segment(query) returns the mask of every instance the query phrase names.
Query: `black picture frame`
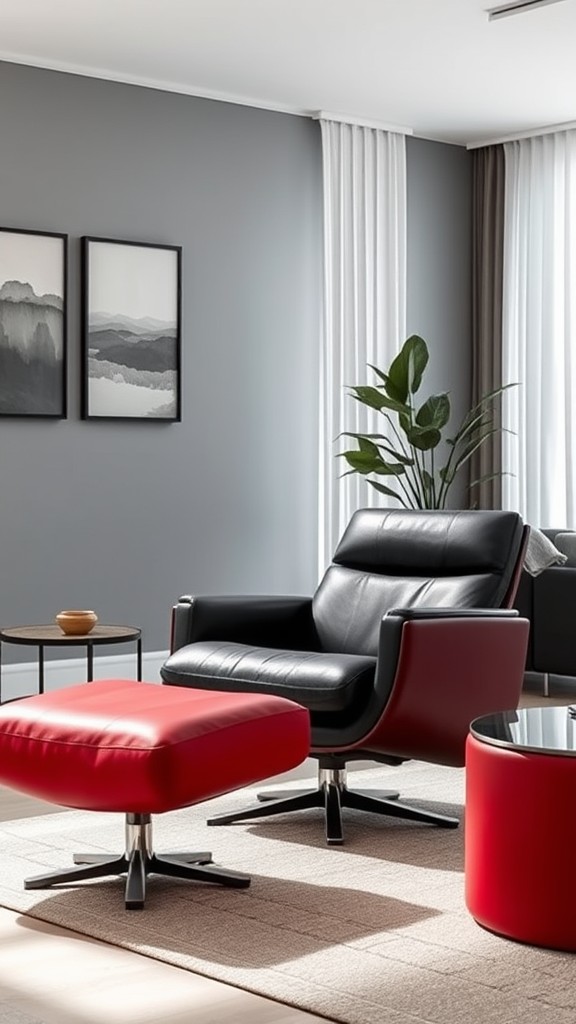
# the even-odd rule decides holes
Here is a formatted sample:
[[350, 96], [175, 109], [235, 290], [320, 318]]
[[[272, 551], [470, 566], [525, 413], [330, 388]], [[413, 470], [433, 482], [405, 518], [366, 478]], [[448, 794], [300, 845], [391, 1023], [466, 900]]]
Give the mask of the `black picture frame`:
[[0, 227], [0, 417], [65, 419], [67, 412], [68, 234], [9, 227]]
[[181, 278], [182, 246], [82, 236], [82, 327], [83, 349], [82, 414], [84, 420], [147, 420], [153, 422], [176, 422], [181, 420], [181, 347], [182, 343]]

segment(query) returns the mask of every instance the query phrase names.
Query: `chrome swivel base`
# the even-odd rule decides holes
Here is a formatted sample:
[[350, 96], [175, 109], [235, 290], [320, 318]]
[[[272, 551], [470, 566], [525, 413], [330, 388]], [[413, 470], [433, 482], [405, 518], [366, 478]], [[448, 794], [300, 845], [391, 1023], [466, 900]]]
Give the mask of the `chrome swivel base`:
[[271, 791], [258, 794], [259, 803], [239, 812], [220, 816], [208, 820], [207, 824], [213, 826], [221, 825], [312, 808], [323, 808], [325, 812], [325, 823], [326, 841], [329, 846], [343, 844], [342, 808], [350, 808], [375, 814], [391, 816], [447, 828], [457, 828], [459, 823], [458, 819], [418, 809], [398, 802], [399, 793], [392, 791], [357, 791], [346, 788], [346, 768], [327, 768], [320, 763], [317, 790], [293, 791], [287, 797], [286, 792]]
[[52, 886], [112, 875], [126, 875], [125, 904], [127, 910], [144, 909], [147, 875], [153, 873], [195, 881], [216, 883], [231, 887], [244, 888], [250, 886], [250, 877], [240, 873], [211, 866], [213, 856], [208, 852], [171, 852], [160, 857], [153, 854], [151, 815], [128, 813], [126, 817], [126, 852], [116, 859], [105, 855], [88, 854], [76, 854], [73, 858], [75, 864], [84, 866], [64, 871], [56, 871], [26, 879], [24, 885], [26, 890], [48, 888]]

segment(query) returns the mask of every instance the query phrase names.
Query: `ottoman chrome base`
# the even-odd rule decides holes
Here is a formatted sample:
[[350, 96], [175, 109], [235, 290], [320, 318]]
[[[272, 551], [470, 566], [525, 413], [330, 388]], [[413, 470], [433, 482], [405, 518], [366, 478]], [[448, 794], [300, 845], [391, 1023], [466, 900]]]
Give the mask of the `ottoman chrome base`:
[[62, 871], [55, 871], [26, 879], [24, 885], [26, 890], [48, 888], [52, 886], [112, 875], [126, 875], [125, 904], [127, 910], [144, 909], [147, 875], [154, 873], [193, 881], [214, 883], [236, 888], [247, 888], [250, 884], [250, 877], [240, 873], [211, 866], [213, 856], [208, 852], [171, 852], [159, 857], [153, 852], [151, 815], [128, 813], [126, 817], [126, 852], [117, 858], [96, 854], [75, 854], [73, 858], [75, 864], [84, 866]]

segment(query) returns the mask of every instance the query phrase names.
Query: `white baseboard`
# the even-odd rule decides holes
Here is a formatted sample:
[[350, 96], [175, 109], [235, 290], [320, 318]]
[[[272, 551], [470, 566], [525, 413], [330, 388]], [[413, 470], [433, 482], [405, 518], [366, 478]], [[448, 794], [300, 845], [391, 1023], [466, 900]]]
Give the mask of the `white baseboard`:
[[[38, 666], [36, 661], [26, 663], [2, 665], [2, 701], [36, 693], [38, 689]], [[45, 690], [54, 690], [86, 681], [86, 658], [82, 658], [52, 660], [44, 659]], [[94, 656], [94, 678], [136, 678], [136, 654]], [[142, 652], [142, 674], [144, 680], [160, 683], [160, 668], [168, 656], [168, 650], [158, 652]]]

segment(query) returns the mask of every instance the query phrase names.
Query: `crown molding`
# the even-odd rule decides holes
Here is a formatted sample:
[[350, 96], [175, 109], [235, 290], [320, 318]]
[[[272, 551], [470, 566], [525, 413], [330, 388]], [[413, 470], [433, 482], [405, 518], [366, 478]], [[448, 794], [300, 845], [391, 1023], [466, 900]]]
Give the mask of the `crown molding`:
[[180, 83], [115, 72], [108, 69], [80, 66], [67, 62], [38, 60], [32, 56], [3, 53], [0, 49], [0, 62], [8, 63], [83, 77], [194, 97], [243, 106], [310, 118], [312, 114], [311, 110], [301, 109], [250, 97], [246, 97], [213, 90], [198, 88]]

